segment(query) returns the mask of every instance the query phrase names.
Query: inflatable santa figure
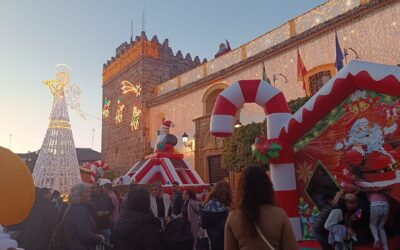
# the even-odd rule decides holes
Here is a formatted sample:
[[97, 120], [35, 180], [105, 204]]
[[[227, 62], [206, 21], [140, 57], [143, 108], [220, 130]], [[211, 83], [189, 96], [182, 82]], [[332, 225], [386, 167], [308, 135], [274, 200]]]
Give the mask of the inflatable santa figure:
[[385, 143], [384, 136], [390, 133], [394, 133], [397, 129], [397, 125], [383, 128], [376, 124], [371, 125], [368, 119], [364, 117], [355, 120], [351, 127], [348, 137], [343, 143], [337, 143], [334, 150], [344, 150], [344, 153], [338, 165], [339, 174], [336, 176], [340, 184], [343, 186], [349, 185], [353, 179], [360, 188], [381, 188], [400, 183], [400, 169], [398, 163], [400, 159], [400, 155], [398, 151], [393, 149], [389, 144]]
[[162, 123], [160, 128], [157, 132], [157, 139], [156, 146], [154, 150], [155, 153], [158, 152], [174, 153], [173, 147], [177, 144], [177, 139], [175, 135], [169, 134], [170, 127], [174, 127], [174, 124], [170, 121], [163, 118]]

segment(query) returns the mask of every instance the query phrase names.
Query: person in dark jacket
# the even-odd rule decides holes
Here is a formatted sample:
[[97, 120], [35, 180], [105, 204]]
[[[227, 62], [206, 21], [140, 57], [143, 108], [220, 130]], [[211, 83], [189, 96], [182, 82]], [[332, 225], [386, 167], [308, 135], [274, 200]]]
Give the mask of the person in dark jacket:
[[22, 236], [22, 247], [27, 250], [47, 250], [48, 248], [50, 239], [52, 234], [55, 229], [57, 221], [57, 210], [54, 206], [50, 200], [51, 193], [50, 189], [46, 188], [37, 188], [36, 195], [36, 199], [32, 209], [24, 225]]
[[64, 216], [65, 222], [64, 220], [63, 229], [64, 239], [66, 243], [66, 248], [69, 250], [94, 250], [98, 244], [104, 241], [104, 236], [96, 233], [96, 224], [92, 214], [90, 200], [90, 189], [88, 185], [80, 182], [71, 188], [70, 199], [70, 206], [66, 210]]
[[154, 217], [150, 210], [150, 197], [147, 190], [139, 188], [134, 188], [129, 190], [128, 196], [126, 202], [126, 209], [122, 212], [113, 229], [113, 237], [115, 241], [115, 249], [120, 250], [159, 250], [163, 247], [160, 221]]
[[173, 183], [173, 193], [171, 203], [172, 212], [173, 216], [177, 216], [181, 214], [184, 203], [183, 199], [183, 195], [181, 191], [180, 192], [179, 182], [175, 181]]
[[97, 183], [92, 185], [91, 185], [90, 189], [91, 193], [91, 200], [94, 207], [95, 213], [96, 214], [95, 219], [98, 231], [106, 238], [106, 242], [109, 243], [111, 235], [111, 217], [113, 213], [114, 209], [114, 205], [111, 199], [100, 187]]
[[138, 185], [136, 183], [132, 183], [128, 185], [128, 192], [127, 192], [123, 195], [120, 207], [120, 213], [122, 213], [126, 210], [126, 206], [128, 194], [132, 189], [138, 188]]
[[336, 192], [332, 191], [328, 191], [323, 196], [320, 202], [319, 207], [321, 210], [315, 221], [313, 225], [313, 235], [316, 241], [318, 241], [320, 245], [322, 250], [329, 250], [334, 249], [328, 242], [329, 231], [325, 229], [324, 225], [330, 213], [337, 204], [340, 198], [343, 194], [343, 191]]
[[201, 228], [207, 230], [211, 243], [211, 249], [216, 250], [224, 250], [224, 232], [225, 224], [228, 214], [230, 205], [232, 201], [232, 196], [229, 184], [224, 181], [219, 181], [213, 188], [211, 192], [208, 197], [208, 199], [204, 206], [200, 211], [200, 220]]
[[62, 211], [61, 210], [63, 206], [63, 202], [60, 194], [59, 191], [55, 190], [54, 190], [51, 196], [51, 201], [54, 206], [55, 206], [58, 211]]

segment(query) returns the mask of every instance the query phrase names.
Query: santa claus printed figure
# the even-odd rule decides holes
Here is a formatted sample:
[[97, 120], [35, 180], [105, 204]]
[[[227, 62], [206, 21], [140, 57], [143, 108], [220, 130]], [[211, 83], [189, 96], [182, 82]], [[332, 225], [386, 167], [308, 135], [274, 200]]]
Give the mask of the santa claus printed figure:
[[335, 176], [342, 187], [348, 187], [353, 185], [353, 183], [362, 188], [380, 188], [390, 186], [394, 184], [400, 183], [400, 169], [398, 165], [400, 158], [400, 154], [384, 141], [384, 136], [396, 132], [398, 125], [395, 123], [388, 127], [381, 128], [378, 124], [371, 125], [367, 118], [363, 117], [354, 121], [352, 125], [347, 139], [336, 144], [335, 150], [344, 150], [344, 153], [338, 164], [337, 168], [340, 172]]
[[161, 152], [172, 153], [174, 152], [173, 148], [177, 143], [177, 139], [175, 135], [169, 134], [170, 127], [174, 127], [174, 124], [170, 121], [163, 118], [160, 130], [157, 131], [157, 139], [156, 146], [154, 150], [154, 152]]

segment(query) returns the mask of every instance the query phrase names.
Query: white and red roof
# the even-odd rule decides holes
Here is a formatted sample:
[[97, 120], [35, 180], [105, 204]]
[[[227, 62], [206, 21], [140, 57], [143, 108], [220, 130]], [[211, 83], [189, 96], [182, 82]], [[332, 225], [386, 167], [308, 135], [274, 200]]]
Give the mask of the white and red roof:
[[280, 138], [284, 139], [289, 142], [295, 142], [310, 130], [315, 124], [326, 116], [330, 111], [336, 107], [355, 91], [361, 89], [369, 90], [393, 96], [400, 97], [400, 67], [372, 63], [354, 60], [349, 63], [332, 78], [301, 108], [282, 126], [280, 133]]
[[172, 184], [175, 180], [182, 186], [189, 186], [204, 185], [204, 183], [200, 177], [187, 160], [183, 159], [183, 154], [157, 153], [154, 154], [149, 156], [143, 161], [138, 162], [125, 174], [128, 176], [133, 177], [138, 184], [148, 184], [160, 181], [164, 187]]

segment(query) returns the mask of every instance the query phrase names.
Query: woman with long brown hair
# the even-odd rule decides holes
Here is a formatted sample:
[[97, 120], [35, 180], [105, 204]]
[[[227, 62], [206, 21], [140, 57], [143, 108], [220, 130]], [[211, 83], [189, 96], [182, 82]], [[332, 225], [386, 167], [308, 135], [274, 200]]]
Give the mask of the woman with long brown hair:
[[284, 210], [275, 205], [273, 185], [264, 168], [257, 166], [251, 166], [244, 169], [241, 175], [239, 185], [236, 202], [234, 209], [229, 215], [225, 227], [225, 250], [232, 250], [275, 249], [290, 250], [297, 250], [298, 248], [291, 224]]
[[230, 187], [228, 183], [224, 181], [219, 181], [213, 188], [210, 193], [204, 206], [200, 211], [200, 222], [202, 229], [206, 230], [210, 238], [212, 250], [224, 250], [224, 230], [225, 224], [228, 214], [229, 208], [231, 204], [232, 198]]

